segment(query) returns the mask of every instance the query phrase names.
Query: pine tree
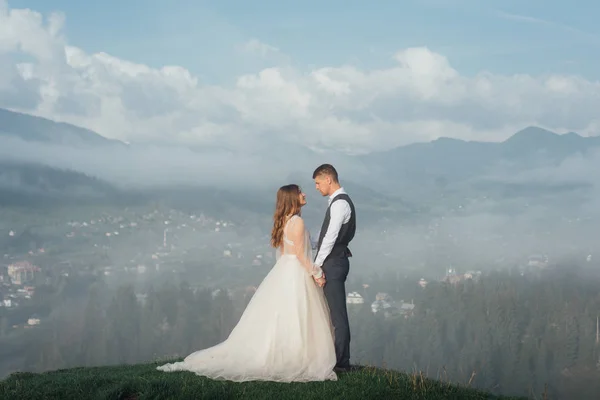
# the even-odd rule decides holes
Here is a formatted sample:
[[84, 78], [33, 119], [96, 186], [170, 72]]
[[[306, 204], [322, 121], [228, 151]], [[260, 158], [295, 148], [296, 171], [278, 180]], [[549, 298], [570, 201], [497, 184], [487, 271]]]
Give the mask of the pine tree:
[[112, 362], [119, 363], [132, 363], [138, 361], [139, 357], [140, 317], [140, 308], [132, 286], [127, 286], [119, 288], [109, 307], [107, 314], [108, 338], [108, 353]]
[[45, 330], [46, 335], [44, 335], [41, 344], [40, 342], [37, 364], [35, 365], [35, 369], [40, 372], [44, 371], [60, 369], [66, 366], [59, 347], [60, 325], [56, 319], [49, 322], [49, 326]]
[[168, 332], [168, 328], [167, 319], [163, 312], [157, 292], [151, 287], [147, 293], [146, 301], [141, 311], [140, 330], [140, 358], [143, 360], [153, 360], [159, 357], [170, 355], [165, 345], [164, 340]]
[[575, 316], [569, 316], [565, 322], [565, 344], [563, 356], [564, 368], [573, 368], [576, 364], [578, 360], [579, 350], [580, 333], [579, 328], [579, 322]]
[[213, 300], [212, 315], [211, 320], [214, 321], [214, 330], [217, 336], [219, 342], [224, 341], [229, 335], [234, 325], [233, 317], [234, 315], [234, 309], [232, 301], [226, 290], [220, 289]]
[[10, 328], [10, 324], [8, 318], [8, 317], [3, 316], [1, 317], [0, 318], [0, 338], [4, 337], [7, 333], [8, 334]]
[[92, 286], [89, 295], [87, 305], [84, 312], [84, 323], [81, 341], [81, 357], [83, 365], [90, 366], [101, 365], [106, 362], [106, 341], [105, 318], [104, 311], [102, 308], [97, 286]]

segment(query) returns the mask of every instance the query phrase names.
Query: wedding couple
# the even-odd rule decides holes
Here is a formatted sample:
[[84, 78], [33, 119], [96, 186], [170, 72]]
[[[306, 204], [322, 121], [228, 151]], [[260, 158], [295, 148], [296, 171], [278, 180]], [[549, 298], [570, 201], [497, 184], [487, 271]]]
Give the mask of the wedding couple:
[[332, 165], [323, 164], [314, 171], [313, 176], [317, 190], [324, 196], [329, 196], [329, 203], [316, 246], [316, 256], [313, 261], [311, 239], [301, 215], [301, 209], [306, 203], [306, 196], [296, 184], [281, 187], [277, 193], [271, 244], [277, 251], [277, 262], [257, 289], [235, 328], [225, 341], [213, 347], [192, 353], [182, 361], [157, 367], [162, 371], [190, 371], [210, 378], [240, 382], [254, 380], [286, 382], [299, 382], [337, 380], [337, 372], [350, 371], [349, 354], [350, 334], [346, 303], [345, 281], [349, 271], [350, 252], [348, 245], [354, 236], [356, 227], [354, 205], [340, 185], [337, 172]]

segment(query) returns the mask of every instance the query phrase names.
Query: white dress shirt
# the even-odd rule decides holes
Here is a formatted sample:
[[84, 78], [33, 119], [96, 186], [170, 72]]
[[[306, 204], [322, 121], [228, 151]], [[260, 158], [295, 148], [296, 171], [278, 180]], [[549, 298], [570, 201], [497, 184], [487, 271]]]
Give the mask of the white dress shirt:
[[330, 222], [319, 251], [315, 259], [315, 266], [322, 267], [325, 260], [332, 250], [338, 236], [341, 226], [349, 221], [351, 217], [351, 209], [349, 203], [343, 199], [337, 201], [331, 205], [332, 200], [338, 195], [346, 193], [342, 187], [333, 193], [329, 198], [330, 212]]

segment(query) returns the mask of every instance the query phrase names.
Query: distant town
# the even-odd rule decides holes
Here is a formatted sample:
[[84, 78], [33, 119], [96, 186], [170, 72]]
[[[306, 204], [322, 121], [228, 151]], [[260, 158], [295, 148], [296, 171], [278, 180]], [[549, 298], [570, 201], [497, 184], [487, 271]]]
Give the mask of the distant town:
[[[83, 220], [69, 220], [51, 227], [25, 228], [9, 228], [4, 234], [7, 238], [7, 248], [14, 250], [2, 255], [0, 262], [0, 308], [17, 309], [32, 299], [39, 285], [55, 285], [61, 278], [74, 274], [102, 275], [107, 282], [118, 284], [129, 282], [136, 284], [138, 301], [145, 301], [145, 283], [174, 275], [198, 287], [227, 287], [230, 295], [237, 291], [251, 292], [274, 263], [274, 252], [268, 245], [268, 236], [260, 233], [255, 224], [219, 219], [201, 214], [187, 214], [181, 211], [156, 209], [142, 213], [128, 209], [120, 215], [103, 215]], [[370, 301], [372, 313], [383, 313], [386, 318], [404, 317], [409, 318], [417, 306], [412, 299], [394, 299], [390, 294], [357, 282], [347, 296], [347, 302], [350, 306]], [[455, 284], [467, 280], [478, 280], [482, 274], [480, 270], [459, 271], [455, 268], [449, 268], [435, 280]], [[547, 255], [531, 255], [521, 263], [523, 267], [535, 270], [546, 268], [550, 262]], [[12, 325], [12, 330], [40, 325], [42, 318], [33, 313], [23, 325]], [[423, 277], [413, 283], [423, 288], [430, 282]], [[246, 271], [246, 273], [226, 273], [223, 268]], [[586, 261], [591, 262], [592, 255], [588, 255]], [[47, 238], [41, 239], [45, 231]]]

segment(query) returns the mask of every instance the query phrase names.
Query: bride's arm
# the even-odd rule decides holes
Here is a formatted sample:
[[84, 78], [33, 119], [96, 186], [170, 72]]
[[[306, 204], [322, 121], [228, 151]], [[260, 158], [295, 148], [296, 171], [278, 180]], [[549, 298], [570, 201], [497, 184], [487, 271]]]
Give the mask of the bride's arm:
[[318, 279], [323, 275], [321, 268], [314, 265], [311, 259], [307, 257], [308, 252], [306, 246], [311, 246], [310, 242], [306, 240], [305, 229], [305, 225], [302, 218], [296, 218], [288, 233], [288, 237], [294, 244], [294, 250], [295, 254], [307, 271], [311, 275]]

